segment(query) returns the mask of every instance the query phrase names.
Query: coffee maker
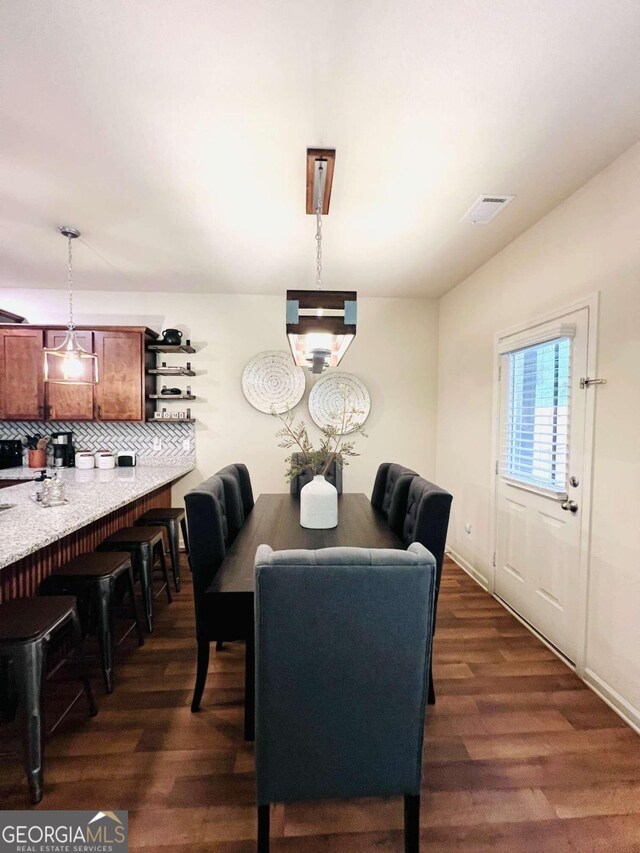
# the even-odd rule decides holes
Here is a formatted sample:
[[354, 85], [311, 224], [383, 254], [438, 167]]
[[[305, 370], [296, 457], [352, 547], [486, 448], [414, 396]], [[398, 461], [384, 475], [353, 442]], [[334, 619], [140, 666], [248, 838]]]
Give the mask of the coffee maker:
[[65, 468], [74, 466], [75, 452], [73, 444], [73, 431], [61, 432], [52, 433], [53, 463], [53, 468]]

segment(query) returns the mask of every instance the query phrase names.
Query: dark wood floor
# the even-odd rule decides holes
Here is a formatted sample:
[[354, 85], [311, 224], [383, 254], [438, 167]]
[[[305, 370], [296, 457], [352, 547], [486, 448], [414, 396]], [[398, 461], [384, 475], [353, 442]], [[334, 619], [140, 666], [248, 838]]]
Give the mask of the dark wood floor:
[[[450, 561], [445, 568], [435, 648], [435, 674], [439, 703], [428, 711], [425, 745], [422, 827], [423, 849], [432, 853], [520, 853], [576, 853], [640, 851], [640, 739], [533, 636]], [[248, 853], [255, 849], [253, 750], [243, 742], [243, 649], [238, 643], [213, 656], [201, 714], [191, 715], [188, 707], [194, 672], [193, 616], [190, 589], [187, 585], [171, 607], [160, 599], [156, 632], [141, 650], [129, 641], [121, 649], [114, 694], [107, 698], [94, 678], [101, 711], [95, 719], [85, 718], [80, 703], [48, 743], [43, 808], [129, 809], [131, 849], [167, 853]], [[312, 853], [402, 850], [402, 803], [396, 799], [276, 806], [272, 819], [272, 851]], [[0, 796], [5, 809], [25, 808], [27, 791], [15, 756], [0, 759]], [[2, 741], [7, 749], [7, 726]]]

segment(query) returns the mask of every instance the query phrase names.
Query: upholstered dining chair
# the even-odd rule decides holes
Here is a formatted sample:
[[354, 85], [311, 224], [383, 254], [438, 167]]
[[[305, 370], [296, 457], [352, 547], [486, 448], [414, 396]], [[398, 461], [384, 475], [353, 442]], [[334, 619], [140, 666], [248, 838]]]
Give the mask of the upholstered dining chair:
[[[339, 495], [343, 491], [342, 468], [334, 459], [325, 477], [328, 482], [335, 486]], [[290, 494], [299, 494], [303, 486], [310, 482], [314, 476], [311, 472], [305, 472], [292, 479], [290, 483]], [[294, 453], [292, 456], [294, 460], [299, 460], [302, 454]]]
[[233, 463], [225, 467], [216, 473], [219, 475], [226, 475], [234, 477], [237, 481], [241, 499], [243, 517], [246, 518], [252, 510], [254, 506], [254, 500], [252, 486], [249, 472], [247, 466], [241, 463]]
[[[394, 506], [391, 511], [397, 526], [398, 520], [402, 516], [401, 536], [405, 547], [410, 547], [412, 543], [419, 542], [432, 554], [436, 562], [436, 592], [433, 628], [435, 632], [435, 618], [442, 574], [445, 547], [451, 506], [453, 498], [451, 494], [445, 490], [421, 477], [415, 477], [409, 484], [406, 506]], [[435, 704], [435, 692], [432, 673], [430, 669], [429, 682], [429, 704]]]
[[224, 639], [233, 640], [233, 636], [225, 636], [223, 628], [212, 619], [208, 604], [207, 590], [225, 558], [227, 549], [233, 542], [244, 521], [240, 491], [236, 478], [230, 474], [216, 474], [185, 494], [185, 503], [190, 543], [189, 562], [193, 578], [197, 649], [197, 672], [191, 711], [198, 712], [206, 681], [209, 660], [210, 642], [215, 641], [220, 645]]
[[419, 816], [423, 737], [428, 668], [431, 655], [436, 569], [434, 557], [417, 542], [406, 550], [347, 548], [277, 551], [261, 544], [256, 554], [256, 778], [258, 813], [258, 852], [268, 852], [270, 803], [330, 798], [405, 796], [405, 850], [414, 853], [419, 850]]
[[409, 487], [413, 478], [419, 476], [416, 472], [404, 466], [394, 463], [383, 463], [378, 467], [371, 498], [371, 504], [386, 517], [388, 523], [397, 534], [401, 535], [402, 525], [407, 504]]

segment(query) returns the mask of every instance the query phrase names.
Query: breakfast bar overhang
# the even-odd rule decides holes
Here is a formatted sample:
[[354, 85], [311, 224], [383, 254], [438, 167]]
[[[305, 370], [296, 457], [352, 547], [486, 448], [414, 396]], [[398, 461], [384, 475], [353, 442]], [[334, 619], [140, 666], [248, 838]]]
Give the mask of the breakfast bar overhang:
[[62, 564], [75, 556], [94, 550], [102, 540], [124, 526], [131, 525], [143, 513], [150, 509], [171, 505], [171, 485], [193, 469], [193, 464], [141, 466], [108, 470], [93, 470], [68, 469], [61, 474], [68, 502], [63, 506], [44, 508], [32, 499], [36, 486], [33, 480], [36, 472], [26, 468], [7, 469], [2, 472], [2, 478], [26, 481], [0, 490], [0, 602], [35, 594], [41, 581]]

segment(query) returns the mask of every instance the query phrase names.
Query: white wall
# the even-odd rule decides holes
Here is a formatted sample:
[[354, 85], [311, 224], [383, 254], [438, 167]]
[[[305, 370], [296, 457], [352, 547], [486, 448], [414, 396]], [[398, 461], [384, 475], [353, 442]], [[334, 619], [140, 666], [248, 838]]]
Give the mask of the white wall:
[[[174, 488], [174, 503], [179, 504], [185, 491], [229, 462], [242, 461], [248, 464], [256, 492], [288, 490], [284, 477], [285, 450], [278, 448], [275, 434], [281, 422], [250, 407], [241, 390], [241, 373], [248, 360], [260, 351], [270, 349], [286, 350], [284, 293], [281, 297], [156, 293], [90, 292], [78, 290], [74, 299], [77, 324], [145, 324], [158, 331], [170, 326], [187, 330], [198, 353], [190, 358], [199, 375], [188, 382], [199, 399], [191, 405], [196, 424], [197, 469]], [[340, 367], [362, 379], [370, 391], [372, 406], [366, 428], [369, 438], [357, 440], [360, 454], [344, 471], [345, 490], [370, 492], [378, 464], [383, 461], [399, 461], [432, 478], [435, 473], [435, 444], [437, 368], [437, 300], [363, 298], [359, 300], [358, 333]], [[30, 322], [66, 322], [67, 294], [56, 290], [16, 290], [1, 288], [0, 306], [27, 317]], [[306, 394], [296, 412], [304, 416], [317, 435], [308, 414]], [[166, 363], [182, 363], [180, 358], [168, 355]]]
[[[496, 332], [562, 306], [595, 291], [601, 292], [598, 372], [609, 384], [597, 389], [587, 660], [587, 675], [619, 702], [640, 724], [640, 145], [636, 145], [447, 295], [440, 303], [437, 481], [455, 495], [449, 546], [485, 580], [489, 577], [493, 548], [490, 532], [493, 340]], [[465, 522], [472, 523], [472, 536], [464, 534]]]

